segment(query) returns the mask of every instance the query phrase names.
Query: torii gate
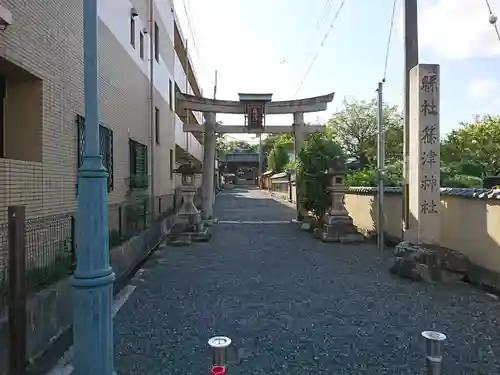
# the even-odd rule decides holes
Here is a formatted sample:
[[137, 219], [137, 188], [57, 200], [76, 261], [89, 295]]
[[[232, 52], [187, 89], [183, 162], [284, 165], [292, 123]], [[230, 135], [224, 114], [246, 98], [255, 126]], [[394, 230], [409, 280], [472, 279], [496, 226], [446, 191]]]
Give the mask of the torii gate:
[[[280, 134], [292, 132], [294, 134], [295, 152], [296, 158], [303, 145], [307, 134], [324, 130], [324, 125], [306, 125], [304, 121], [304, 113], [317, 112], [327, 110], [327, 105], [334, 99], [334, 93], [321, 96], [295, 100], [283, 101], [272, 101], [272, 94], [239, 94], [239, 101], [232, 101], [204, 98], [180, 93], [176, 93], [177, 105], [182, 110], [187, 110], [203, 112], [206, 121], [203, 125], [193, 124], [184, 124], [183, 132], [193, 132], [204, 133], [204, 153], [202, 183], [202, 208], [204, 220], [211, 220], [213, 216], [214, 188], [216, 142], [216, 133], [222, 134], [227, 133], [252, 133], [260, 136], [264, 133]], [[245, 125], [221, 125], [216, 123], [216, 113], [237, 114], [245, 115]], [[266, 114], [293, 114], [293, 121], [291, 125], [280, 126], [266, 125]], [[297, 219], [301, 219], [304, 214], [304, 210], [301, 206], [299, 197], [297, 196]], [[261, 166], [258, 174], [262, 174]], [[296, 188], [297, 195], [300, 189]]]

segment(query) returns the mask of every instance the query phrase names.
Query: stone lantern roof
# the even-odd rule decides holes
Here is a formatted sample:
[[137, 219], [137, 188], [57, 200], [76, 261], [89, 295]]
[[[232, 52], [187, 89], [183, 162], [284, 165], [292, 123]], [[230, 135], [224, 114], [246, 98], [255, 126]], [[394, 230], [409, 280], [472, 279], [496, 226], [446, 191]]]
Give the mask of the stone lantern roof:
[[337, 157], [333, 159], [332, 159], [330, 163], [330, 165], [327, 171], [328, 174], [345, 174], [347, 171], [347, 165], [345, 161], [342, 157]]
[[174, 171], [175, 173], [179, 173], [183, 175], [190, 175], [201, 174], [202, 172], [201, 167], [198, 167], [194, 165], [190, 161], [189, 163], [185, 163], [181, 165], [176, 169]]

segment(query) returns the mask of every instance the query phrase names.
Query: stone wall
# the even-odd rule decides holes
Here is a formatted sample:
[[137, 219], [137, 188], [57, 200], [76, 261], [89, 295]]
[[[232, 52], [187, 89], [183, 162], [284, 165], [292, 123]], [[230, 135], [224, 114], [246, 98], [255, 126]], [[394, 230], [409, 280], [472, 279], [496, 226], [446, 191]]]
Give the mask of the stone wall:
[[[453, 249], [467, 256], [476, 265], [481, 269], [480, 280], [473, 280], [500, 290], [500, 280], [497, 276], [500, 272], [500, 190], [441, 188], [440, 226], [440, 245], [447, 248]], [[377, 188], [363, 187], [354, 187], [349, 189], [348, 193], [345, 198], [346, 207], [359, 230], [367, 234], [376, 234], [376, 226], [377, 209], [376, 200]], [[384, 196], [384, 216], [386, 237], [393, 242], [402, 241], [403, 234], [402, 230], [403, 226], [402, 221], [403, 199], [401, 188], [386, 188]], [[477, 276], [471, 275], [471, 279]]]
[[[500, 291], [500, 190], [447, 188], [441, 188], [440, 226], [440, 246], [455, 250], [467, 256], [475, 266], [473, 275], [468, 275], [470, 281]], [[359, 231], [368, 236], [376, 236], [377, 205], [376, 203], [377, 187], [353, 187], [348, 189], [345, 199], [346, 207]], [[402, 221], [403, 203], [402, 189], [398, 187], [389, 187], [385, 189], [384, 202], [384, 215], [386, 239], [392, 243], [397, 243], [403, 239], [403, 225]], [[288, 189], [290, 183], [284, 180], [275, 179], [271, 185], [269, 191], [278, 197], [288, 200]], [[295, 185], [292, 181], [292, 201], [295, 201]]]
[[[54, 341], [72, 326], [72, 307], [71, 303], [72, 293], [71, 280], [68, 278], [32, 296], [27, 302], [27, 353], [28, 359], [33, 360], [45, 351]], [[115, 294], [137, 265], [141, 263], [148, 255], [155, 248], [168, 232], [173, 223], [172, 216], [159, 223], [154, 224], [145, 231], [120, 246], [111, 249], [110, 258], [116, 277]], [[7, 369], [8, 323], [7, 315], [0, 317], [0, 375], [6, 374]]]

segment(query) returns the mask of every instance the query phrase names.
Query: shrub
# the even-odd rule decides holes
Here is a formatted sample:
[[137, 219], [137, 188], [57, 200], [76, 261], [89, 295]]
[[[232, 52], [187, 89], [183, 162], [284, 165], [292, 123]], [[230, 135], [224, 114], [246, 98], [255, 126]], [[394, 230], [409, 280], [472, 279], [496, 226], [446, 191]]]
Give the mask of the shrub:
[[321, 220], [331, 204], [331, 200], [327, 189], [330, 185], [331, 179], [326, 173], [331, 166], [333, 160], [338, 159], [345, 160], [341, 147], [336, 143], [330, 139], [326, 138], [323, 133], [314, 133], [309, 136], [304, 145], [304, 148], [299, 152], [297, 164], [297, 169], [299, 196], [305, 209], [311, 212], [317, 219]]
[[277, 173], [283, 172], [286, 166], [289, 162], [289, 158], [288, 153], [284, 145], [280, 143], [276, 143], [273, 147], [269, 154], [268, 159], [269, 168], [273, 171]]

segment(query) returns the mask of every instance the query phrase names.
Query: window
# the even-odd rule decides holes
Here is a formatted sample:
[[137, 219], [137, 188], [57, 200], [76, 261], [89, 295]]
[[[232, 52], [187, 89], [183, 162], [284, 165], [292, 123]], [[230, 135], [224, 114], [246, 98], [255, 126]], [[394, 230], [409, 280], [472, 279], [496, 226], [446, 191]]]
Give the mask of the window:
[[131, 17], [130, 20], [130, 43], [135, 49], [135, 41], [136, 43], [135, 36], [135, 21], [134, 17]]
[[[114, 181], [113, 178], [114, 171], [113, 166], [113, 131], [103, 125], [99, 125], [99, 132], [100, 154], [102, 158], [103, 165], [106, 169], [108, 173], [108, 192], [113, 190]], [[78, 115], [76, 120], [77, 126], [77, 150], [78, 148], [77, 163], [78, 167], [82, 166], [85, 146], [85, 119], [81, 116]]]
[[155, 23], [154, 32], [154, 47], [155, 59], [158, 63], [159, 61], [159, 28], [157, 24], [158, 23]]
[[144, 145], [129, 138], [129, 164], [130, 182], [129, 186], [131, 189], [138, 188], [144, 188], [148, 186], [148, 182], [147, 178], [148, 174], [148, 165], [147, 146]]
[[170, 149], [170, 178], [173, 179], [174, 175], [174, 153], [173, 149]]
[[159, 145], [160, 143], [160, 112], [158, 108], [156, 106], [155, 108], [155, 134], [156, 144]]
[[140, 35], [140, 58], [143, 59], [144, 59], [144, 36], [143, 32], [140, 32], [139, 37]]
[[5, 134], [5, 115], [4, 111], [5, 105], [6, 84], [5, 78], [1, 77], [0, 78], [0, 158], [4, 158], [5, 156], [5, 138], [4, 140]]
[[170, 99], [169, 105], [171, 110], [173, 110], [173, 99], [174, 101], [173, 85], [172, 80], [169, 80], [169, 101]]

